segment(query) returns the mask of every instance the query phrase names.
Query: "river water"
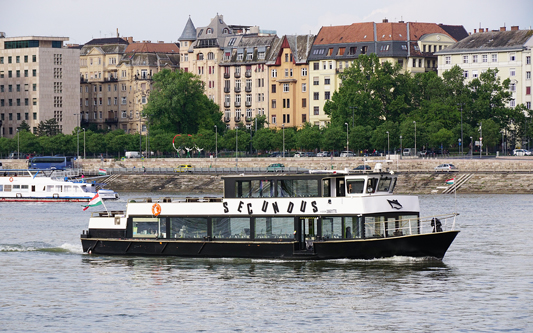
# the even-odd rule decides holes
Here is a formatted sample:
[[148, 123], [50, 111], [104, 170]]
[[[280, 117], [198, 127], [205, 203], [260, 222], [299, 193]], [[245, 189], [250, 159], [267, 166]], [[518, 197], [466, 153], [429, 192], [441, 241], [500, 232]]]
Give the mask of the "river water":
[[[397, 258], [373, 260], [339, 260], [318, 262], [228, 259], [197, 259], [94, 256], [82, 254], [79, 234], [86, 228], [91, 209], [83, 213], [79, 203], [1, 203], [0, 208], [0, 331], [28, 331], [49, 332], [94, 331], [98, 332], [119, 331], [175, 332], [206, 331], [297, 331], [533, 331], [533, 269], [531, 207], [531, 195], [458, 195], [456, 202], [453, 195], [420, 196], [422, 216], [453, 212], [456, 208], [460, 215], [456, 223], [461, 231], [443, 261], [407, 258]], [[127, 198], [145, 195], [122, 193], [121, 201], [106, 203], [109, 209], [124, 209]]]

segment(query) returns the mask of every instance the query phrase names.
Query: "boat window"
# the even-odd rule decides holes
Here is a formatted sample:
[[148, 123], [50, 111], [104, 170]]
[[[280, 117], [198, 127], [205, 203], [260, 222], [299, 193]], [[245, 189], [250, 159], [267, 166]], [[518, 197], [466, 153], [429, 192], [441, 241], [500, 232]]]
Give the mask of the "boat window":
[[21, 185], [20, 191], [23, 192], [28, 192], [29, 190], [29, 185]]
[[322, 182], [322, 196], [325, 197], [331, 197], [330, 180], [331, 179], [323, 179]]
[[7, 192], [11, 192], [12, 188], [12, 185], [4, 185], [4, 191]]
[[249, 181], [236, 181], [236, 189], [235, 194], [236, 192], [237, 197], [251, 197], [255, 198], [268, 197], [275, 197], [274, 191], [273, 180], [253, 180]]
[[403, 235], [418, 234], [419, 232], [419, 220], [417, 215], [401, 215], [403, 216], [399, 216], [399, 221], [397, 221], [396, 226], [397, 230], [402, 232]]
[[383, 216], [369, 216], [365, 217], [365, 238], [380, 237], [384, 237], [385, 221], [385, 217]]
[[367, 193], [374, 193], [376, 191], [376, 187], [378, 182], [378, 178], [369, 178], [367, 184]]
[[54, 188], [54, 186], [52, 185], [47, 185], [46, 187], [46, 191], [49, 192], [53, 192]]
[[348, 239], [364, 238], [364, 234], [363, 231], [364, 231], [362, 223], [362, 217], [358, 216], [348, 216], [350, 217], [345, 217], [344, 230], [343, 238]]
[[377, 190], [381, 192], [389, 192], [391, 185], [392, 181], [392, 177], [382, 177], [379, 182]]
[[294, 218], [290, 217], [259, 217], [255, 219], [255, 233], [254, 237], [257, 239], [294, 239]]
[[65, 185], [64, 188], [64, 192], [72, 192], [72, 187], [67, 185]]
[[19, 192], [20, 190], [20, 185], [13, 185], [13, 191]]
[[337, 192], [336, 197], [345, 196], [345, 182], [344, 178], [338, 178], [336, 179], [337, 181], [336, 186], [337, 188]]
[[3, 190], [3, 186], [4, 185], [0, 184], [0, 192], [4, 191]]
[[349, 179], [351, 180], [347, 180], [347, 193], [350, 194], [362, 194], [364, 191], [364, 179]]
[[133, 232], [133, 237], [136, 238], [157, 238], [155, 237], [166, 238], [166, 219], [154, 218], [132, 218]]
[[250, 238], [250, 218], [222, 217], [224, 218], [212, 218], [212, 233], [214, 238], [236, 238], [241, 239], [246, 238]]
[[207, 233], [208, 219], [204, 217], [170, 217], [170, 232], [171, 238], [200, 238], [207, 237]]
[[278, 197], [317, 197], [319, 190], [318, 181], [314, 179], [286, 179], [278, 181]]
[[389, 193], [393, 193], [395, 187], [397, 182], [397, 178], [395, 176], [392, 180], [391, 184], [389, 188]]
[[327, 239], [338, 239], [342, 238], [342, 217], [334, 217], [330, 218], [322, 218], [322, 237], [323, 237]]

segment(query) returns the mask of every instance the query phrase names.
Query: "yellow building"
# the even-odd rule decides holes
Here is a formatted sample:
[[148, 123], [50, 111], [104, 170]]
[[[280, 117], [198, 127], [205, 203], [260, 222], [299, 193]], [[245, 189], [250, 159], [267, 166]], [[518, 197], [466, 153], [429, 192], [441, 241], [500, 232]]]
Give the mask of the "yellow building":
[[151, 43], [150, 41], [134, 42], [132, 37], [124, 38], [117, 37], [115, 38], [93, 39], [81, 48], [80, 59], [80, 106], [81, 124], [88, 127], [93, 126], [101, 130], [109, 130], [122, 129], [127, 133], [145, 132], [146, 128], [142, 114], [142, 110], [148, 99], [152, 86], [152, 76], [164, 68], [174, 70], [179, 67], [179, 46], [174, 43]]
[[309, 51], [315, 39], [315, 35], [287, 35], [274, 42], [267, 64], [267, 68], [269, 73], [268, 85], [269, 93], [268, 97], [269, 103], [268, 116], [269, 126], [272, 128], [293, 127], [297, 127], [309, 121], [309, 67], [307, 62]]
[[[403, 70], [414, 73], [437, 70], [437, 57], [434, 53], [451, 45], [468, 35], [464, 27], [430, 23], [408, 22], [389, 22], [384, 19], [382, 23], [367, 22], [341, 26], [322, 27], [315, 39], [309, 58], [310, 76], [312, 81], [312, 85], [309, 90], [310, 108], [310, 122], [315, 125], [324, 126], [329, 122], [329, 118], [324, 112], [323, 108], [326, 102], [340, 86], [341, 82], [338, 74], [350, 65], [359, 55], [376, 53], [382, 62], [388, 61], [394, 64], [400, 64]], [[347, 110], [348, 114], [355, 110]]]
[[510, 92], [513, 94], [508, 106], [514, 107], [522, 103], [531, 111], [533, 102], [531, 91], [532, 82], [531, 75], [533, 70], [531, 61], [533, 42], [533, 30], [519, 30], [519, 26], [512, 26], [510, 32], [504, 27], [492, 32], [482, 27], [478, 33], [475, 29], [473, 34], [454, 45], [437, 53], [439, 73], [440, 74], [456, 65], [462, 68], [466, 82], [476, 78], [488, 69], [498, 69], [498, 76], [503, 80], [510, 79]]
[[79, 50], [64, 47], [63, 42], [68, 41], [68, 37], [44, 37], [34, 36], [5, 38], [5, 34], [0, 32], [0, 137], [14, 137], [19, 126], [24, 120], [35, 133], [39, 124], [53, 118], [57, 121], [60, 131], [65, 134], [70, 134], [76, 126], [77, 118], [79, 82]]

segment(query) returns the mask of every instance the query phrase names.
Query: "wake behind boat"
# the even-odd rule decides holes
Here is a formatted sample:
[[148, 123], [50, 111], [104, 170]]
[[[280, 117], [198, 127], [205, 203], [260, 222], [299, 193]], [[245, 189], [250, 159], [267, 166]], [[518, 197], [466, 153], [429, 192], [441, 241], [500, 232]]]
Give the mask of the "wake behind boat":
[[270, 175], [230, 176], [224, 177], [224, 198], [213, 197], [176, 199], [166, 198], [155, 200], [149, 198], [130, 200], [125, 211], [98, 212], [91, 215], [88, 230], [82, 231], [81, 240], [84, 252], [96, 254], [172, 256], [218, 258], [223, 257], [293, 259], [366, 259], [399, 256], [443, 258], [459, 231], [455, 230], [455, 213], [444, 216], [420, 217], [418, 196], [393, 195], [397, 175], [379, 172], [357, 174], [342, 172], [290, 175]]
[[118, 199], [118, 194], [111, 190], [103, 189], [97, 190], [97, 182], [90, 182], [83, 178], [71, 179], [78, 174], [73, 171], [37, 170], [0, 170], [0, 201], [9, 202], [86, 202], [91, 200], [97, 192], [102, 199]]

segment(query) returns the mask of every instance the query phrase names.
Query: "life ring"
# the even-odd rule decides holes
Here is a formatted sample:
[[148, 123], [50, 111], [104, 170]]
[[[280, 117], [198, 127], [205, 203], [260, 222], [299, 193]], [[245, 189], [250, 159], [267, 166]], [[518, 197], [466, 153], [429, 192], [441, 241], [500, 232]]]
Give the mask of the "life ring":
[[10, 177], [9, 180], [11, 182], [13, 182], [13, 177]]
[[155, 203], [152, 207], [152, 211], [153, 215], [157, 217], [159, 214], [160, 216], [161, 210], [161, 206], [157, 203]]

